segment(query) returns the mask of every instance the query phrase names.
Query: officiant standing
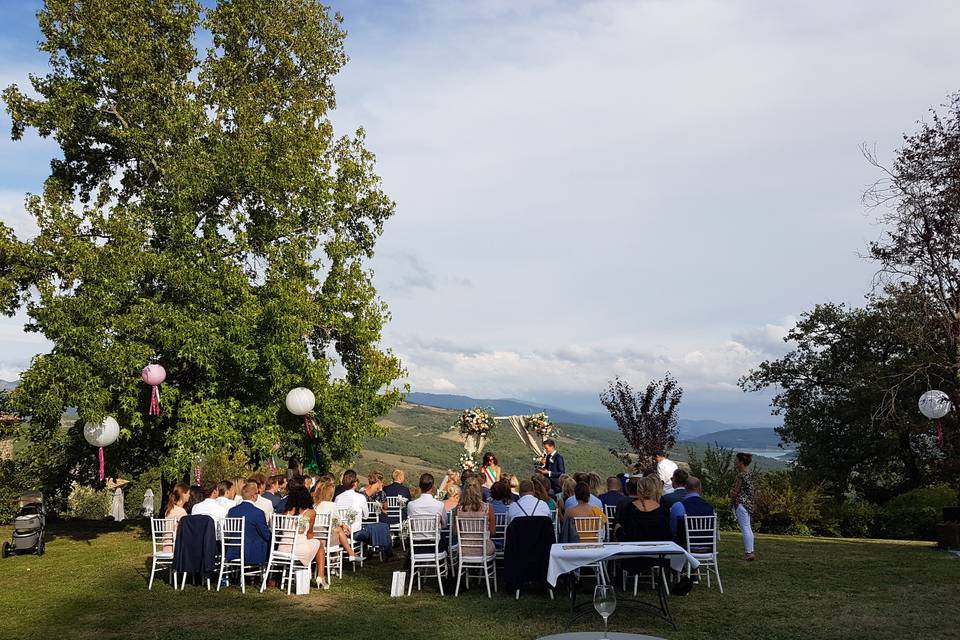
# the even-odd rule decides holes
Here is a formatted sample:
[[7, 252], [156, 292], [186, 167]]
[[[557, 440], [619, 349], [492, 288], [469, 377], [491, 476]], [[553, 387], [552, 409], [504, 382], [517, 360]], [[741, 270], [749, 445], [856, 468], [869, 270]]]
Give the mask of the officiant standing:
[[544, 459], [544, 467], [539, 469], [539, 473], [549, 478], [551, 484], [551, 488], [554, 494], [559, 494], [561, 490], [559, 479], [561, 475], [565, 473], [565, 463], [562, 455], [556, 451], [556, 445], [554, 439], [545, 439], [543, 445], [545, 454]]

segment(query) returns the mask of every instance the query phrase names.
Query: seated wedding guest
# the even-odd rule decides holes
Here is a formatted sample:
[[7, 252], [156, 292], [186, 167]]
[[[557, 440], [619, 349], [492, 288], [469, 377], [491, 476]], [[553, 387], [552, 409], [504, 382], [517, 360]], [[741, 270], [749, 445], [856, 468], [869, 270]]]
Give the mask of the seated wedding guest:
[[[443, 503], [434, 497], [436, 491], [433, 474], [423, 473], [420, 477], [419, 482], [420, 496], [407, 503], [407, 517], [411, 518], [423, 516], [438, 516], [440, 522], [439, 526], [442, 532], [448, 528], [447, 511], [444, 507]], [[441, 548], [446, 548], [446, 539], [441, 541]]]
[[[585, 482], [578, 482], [575, 486], [575, 496], [576, 504], [565, 509], [565, 520], [580, 518], [600, 518], [601, 532], [607, 520], [603, 508], [592, 505], [589, 501], [591, 497], [589, 484]], [[598, 542], [597, 530], [585, 530], [586, 523], [574, 521], [580, 542]]]
[[364, 491], [366, 495], [368, 502], [377, 502], [382, 504], [385, 509], [386, 497], [384, 490], [384, 476], [379, 470], [371, 470], [367, 475], [367, 486]]
[[393, 557], [392, 544], [392, 538], [388, 524], [380, 522], [372, 523], [363, 523], [363, 519], [369, 517], [369, 512], [366, 493], [356, 491], [359, 483], [356, 471], [349, 469], [344, 472], [341, 483], [345, 488], [334, 500], [338, 507], [352, 509], [356, 511], [358, 515], [351, 524], [354, 540], [366, 542], [371, 546], [378, 548], [384, 560]]
[[229, 511], [236, 503], [235, 499], [236, 495], [235, 486], [233, 482], [229, 480], [223, 480], [218, 483], [218, 493], [219, 495], [216, 500], [223, 508]]
[[598, 473], [594, 472], [587, 473], [587, 482], [590, 488], [591, 495], [598, 497], [604, 491], [602, 478]]
[[[590, 478], [589, 474], [574, 474], [575, 483], [573, 485], [574, 491], [577, 484], [583, 483], [587, 485], [588, 497], [588, 504], [597, 508], [603, 512], [603, 504], [598, 497], [591, 492], [590, 483]], [[564, 500], [564, 511], [576, 506], [577, 502], [576, 494], [566, 496]]]
[[341, 476], [341, 480], [339, 484], [335, 487], [335, 498], [349, 488], [347, 482], [347, 472], [353, 472], [353, 477], [356, 478], [356, 472], [351, 469], [347, 469]]
[[[185, 507], [190, 499], [190, 487], [184, 483], [177, 483], [172, 489], [169, 496], [164, 516], [164, 518], [175, 520], [174, 531], [179, 523], [180, 519], [188, 514]], [[168, 543], [164, 545], [164, 551], [169, 552], [173, 552], [173, 545]]]
[[290, 492], [287, 497], [285, 515], [290, 516], [300, 516], [303, 535], [297, 537], [295, 545], [281, 544], [279, 550], [286, 553], [292, 553], [305, 567], [310, 567], [313, 560], [317, 562], [317, 586], [326, 589], [330, 589], [324, 574], [325, 550], [321, 540], [314, 538], [314, 530], [316, 514], [313, 508], [313, 500], [306, 488], [301, 483], [290, 488]]
[[[258, 495], [257, 483], [247, 482], [240, 487], [241, 503], [234, 506], [228, 511], [228, 518], [244, 518], [244, 544], [244, 563], [252, 565], [262, 565], [267, 563], [271, 538], [271, 531], [264, 512], [256, 506], [255, 500]], [[232, 547], [227, 550], [227, 560], [235, 560], [239, 558], [239, 548]]]
[[676, 503], [681, 501], [687, 497], [688, 493], [685, 487], [687, 480], [689, 476], [688, 472], [678, 467], [673, 473], [671, 479], [671, 485], [675, 488], [672, 492], [664, 494], [660, 499], [661, 505], [668, 510]]
[[257, 507], [264, 511], [268, 523], [272, 523], [272, 517], [274, 513], [274, 507], [272, 502], [261, 495], [266, 485], [266, 475], [259, 473], [255, 473], [246, 481], [256, 483], [258, 488], [258, 496], [254, 502]]
[[685, 531], [682, 525], [684, 515], [697, 516], [706, 516], [715, 515], [715, 509], [710, 503], [701, 497], [701, 481], [693, 476], [689, 476], [686, 481], [686, 497], [682, 501], [674, 503], [669, 510], [669, 524], [675, 540], [680, 544], [685, 544]]
[[519, 489], [520, 482], [517, 476], [513, 474], [506, 474], [505, 478], [509, 483], [511, 493], [511, 497], [514, 502], [520, 498]]
[[550, 517], [551, 513], [548, 504], [541, 499], [536, 497], [533, 481], [525, 480], [519, 484], [520, 498], [509, 505], [507, 523], [518, 517], [528, 517], [537, 516]]
[[226, 515], [228, 510], [216, 501], [219, 496], [218, 486], [211, 482], [204, 482], [201, 486], [201, 490], [204, 497], [203, 501], [197, 504], [192, 508], [191, 515], [207, 515], [213, 518], [217, 521], [222, 520]]
[[493, 484], [490, 489], [491, 495], [491, 503], [495, 514], [503, 513], [507, 513], [510, 505], [513, 501], [509, 486], [505, 480], [501, 479]]
[[403, 470], [398, 468], [393, 470], [392, 474], [393, 482], [384, 488], [384, 494], [388, 497], [402, 497], [409, 501], [412, 497], [409, 489], [405, 484], [405, 474]]
[[282, 500], [279, 490], [279, 480], [280, 476], [272, 475], [266, 480], [265, 490], [262, 495], [262, 497], [270, 501], [275, 511]]
[[[653, 476], [640, 479], [631, 477], [633, 499], [625, 502], [618, 511], [614, 532], [614, 538], [619, 541], [629, 542], [644, 541], [660, 541], [671, 540], [672, 536], [668, 522], [668, 512], [661, 504], [659, 499], [660, 485]], [[646, 558], [624, 559], [623, 565], [626, 570], [634, 574], [646, 571], [663, 562], [656, 559]]]
[[617, 506], [627, 498], [623, 492], [620, 480], [615, 476], [607, 477], [606, 486], [608, 491], [598, 496], [601, 502], [606, 506]]
[[563, 517], [567, 501], [572, 499], [575, 505], [575, 498], [574, 493], [577, 482], [573, 477], [568, 475], [561, 483], [561, 490], [557, 498], [558, 509], [560, 517]]
[[446, 492], [446, 497], [443, 501], [444, 509], [448, 512], [456, 508], [460, 504], [461, 496], [461, 491], [459, 486], [455, 485], [449, 485]]
[[557, 502], [549, 495], [550, 483], [548, 479], [545, 476], [537, 474], [530, 479], [534, 486], [534, 495], [538, 498], [547, 502], [549, 508], [552, 514], [557, 511]]
[[437, 491], [444, 492], [450, 484], [454, 484], [460, 487], [462, 483], [461, 474], [459, 471], [451, 469], [447, 471]]
[[229, 479], [233, 486], [234, 496], [234, 506], [239, 503], [243, 501], [242, 494], [242, 487], [246, 484], [247, 480], [245, 478], [237, 477]]
[[185, 509], [188, 514], [192, 514], [193, 507], [203, 501], [204, 497], [203, 496], [202, 488], [196, 484], [189, 487], [189, 498], [185, 506]]
[[487, 501], [490, 499], [490, 494], [488, 489], [482, 486], [482, 479], [480, 475], [474, 471], [467, 469], [460, 474], [461, 484], [460, 486], [461, 490], [461, 500], [462, 498], [464, 489], [467, 484], [471, 483], [475, 483], [481, 486], [481, 490], [484, 500]]
[[[456, 521], [467, 520], [483, 520], [486, 524], [491, 537], [496, 534], [496, 524], [494, 512], [490, 505], [483, 500], [479, 484], [468, 484], [465, 489], [462, 503], [456, 513]], [[486, 555], [492, 555], [495, 551], [495, 545], [491, 538], [487, 540], [485, 550], [481, 545], [474, 543], [466, 543], [461, 539], [459, 543], [460, 553], [468, 557], [478, 557]]]
[[[340, 507], [334, 502], [335, 481], [333, 477], [321, 477], [314, 489], [314, 510], [317, 515], [331, 514], [331, 516], [336, 516]], [[339, 544], [348, 554], [350, 562], [354, 562], [359, 560], [349, 540], [351, 529], [350, 525], [342, 523], [338, 526], [331, 525], [329, 541], [322, 541], [326, 544]]]

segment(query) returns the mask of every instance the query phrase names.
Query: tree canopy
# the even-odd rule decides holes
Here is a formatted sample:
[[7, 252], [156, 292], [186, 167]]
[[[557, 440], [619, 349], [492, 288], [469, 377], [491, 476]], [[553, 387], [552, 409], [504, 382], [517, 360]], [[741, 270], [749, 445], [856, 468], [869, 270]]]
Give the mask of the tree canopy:
[[[245, 448], [256, 458], [275, 450], [292, 454], [308, 444], [302, 423], [283, 408], [284, 394], [294, 386], [307, 386], [316, 393], [318, 435], [313, 455], [320, 466], [354, 456], [366, 436], [379, 432], [374, 420], [399, 401], [400, 362], [378, 343], [389, 313], [377, 296], [367, 262], [395, 205], [383, 192], [362, 130], [337, 138], [328, 115], [335, 106], [333, 78], [346, 62], [341, 19], [313, 0], [221, 0], [207, 10], [196, 0], [48, 0], [38, 16], [50, 69], [31, 78], [32, 93], [11, 85], [3, 93], [15, 140], [31, 127], [60, 145], [41, 193], [27, 196], [26, 206], [40, 229], [35, 238], [19, 240], [8, 226], [0, 224], [0, 305], [8, 316], [25, 307], [29, 330], [41, 333], [54, 344], [51, 352], [35, 357], [9, 401], [28, 421], [26, 433], [38, 456], [57, 448], [67, 453], [49, 459], [47, 472], [64, 482], [91, 477], [94, 465], [78, 425], [65, 434], [59, 428], [64, 409], [75, 405], [83, 423], [114, 415], [122, 425], [121, 439], [108, 450], [111, 472], [134, 472], [158, 462], [174, 474], [213, 450]], [[148, 417], [149, 388], [140, 381], [140, 369], [151, 361], [162, 364], [169, 374], [161, 392], [162, 416]]]

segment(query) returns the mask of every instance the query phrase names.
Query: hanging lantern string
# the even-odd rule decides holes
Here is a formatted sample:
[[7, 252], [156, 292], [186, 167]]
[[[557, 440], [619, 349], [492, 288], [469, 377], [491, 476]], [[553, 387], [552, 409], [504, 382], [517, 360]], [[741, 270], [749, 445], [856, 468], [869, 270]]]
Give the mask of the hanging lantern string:
[[152, 385], [151, 398], [149, 410], [149, 415], [158, 416], [160, 415], [160, 408], [159, 385]]
[[936, 432], [936, 439], [937, 447], [942, 450], [944, 447], [944, 433], [940, 419], [935, 420]]
[[99, 447], [98, 451], [99, 465], [99, 480], [103, 481], [105, 477], [105, 455], [103, 447]]
[[314, 440], [313, 427], [312, 429], [313, 422], [311, 417], [307, 414], [304, 414], [304, 420], [305, 428], [309, 438], [312, 442]]
[[200, 486], [201, 480], [201, 468], [199, 462], [196, 465], [195, 470], [195, 474], [196, 484]]

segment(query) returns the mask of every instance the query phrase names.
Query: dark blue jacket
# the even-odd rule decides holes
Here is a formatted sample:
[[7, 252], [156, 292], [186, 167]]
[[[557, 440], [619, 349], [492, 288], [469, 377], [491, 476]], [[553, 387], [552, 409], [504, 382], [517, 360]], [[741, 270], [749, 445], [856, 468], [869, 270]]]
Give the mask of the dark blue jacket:
[[409, 501], [412, 497], [410, 490], [405, 484], [394, 482], [384, 487], [383, 492], [387, 497], [402, 497]]
[[549, 471], [549, 478], [553, 492], [558, 495], [561, 490], [559, 479], [566, 471], [563, 456], [555, 450], [554, 453], [547, 456], [547, 463], [545, 468]]
[[665, 494], [661, 497], [660, 502], [661, 506], [668, 510], [677, 502], [682, 502], [687, 496], [687, 491], [684, 487], [679, 489], [675, 489], [673, 492]]
[[621, 491], [608, 491], [598, 496], [599, 500], [606, 506], [617, 506], [628, 498]]
[[[271, 533], [266, 521], [266, 514], [254, 504], [246, 500], [228, 510], [228, 518], [244, 518], [244, 560], [245, 564], [258, 565], [267, 564]], [[227, 560], [234, 560], [239, 558], [239, 550], [235, 547], [229, 547], [227, 551]]]
[[281, 496], [275, 493], [267, 491], [269, 492], [263, 492], [262, 497], [269, 499], [276, 513], [283, 513], [276, 510], [283, 500]]

